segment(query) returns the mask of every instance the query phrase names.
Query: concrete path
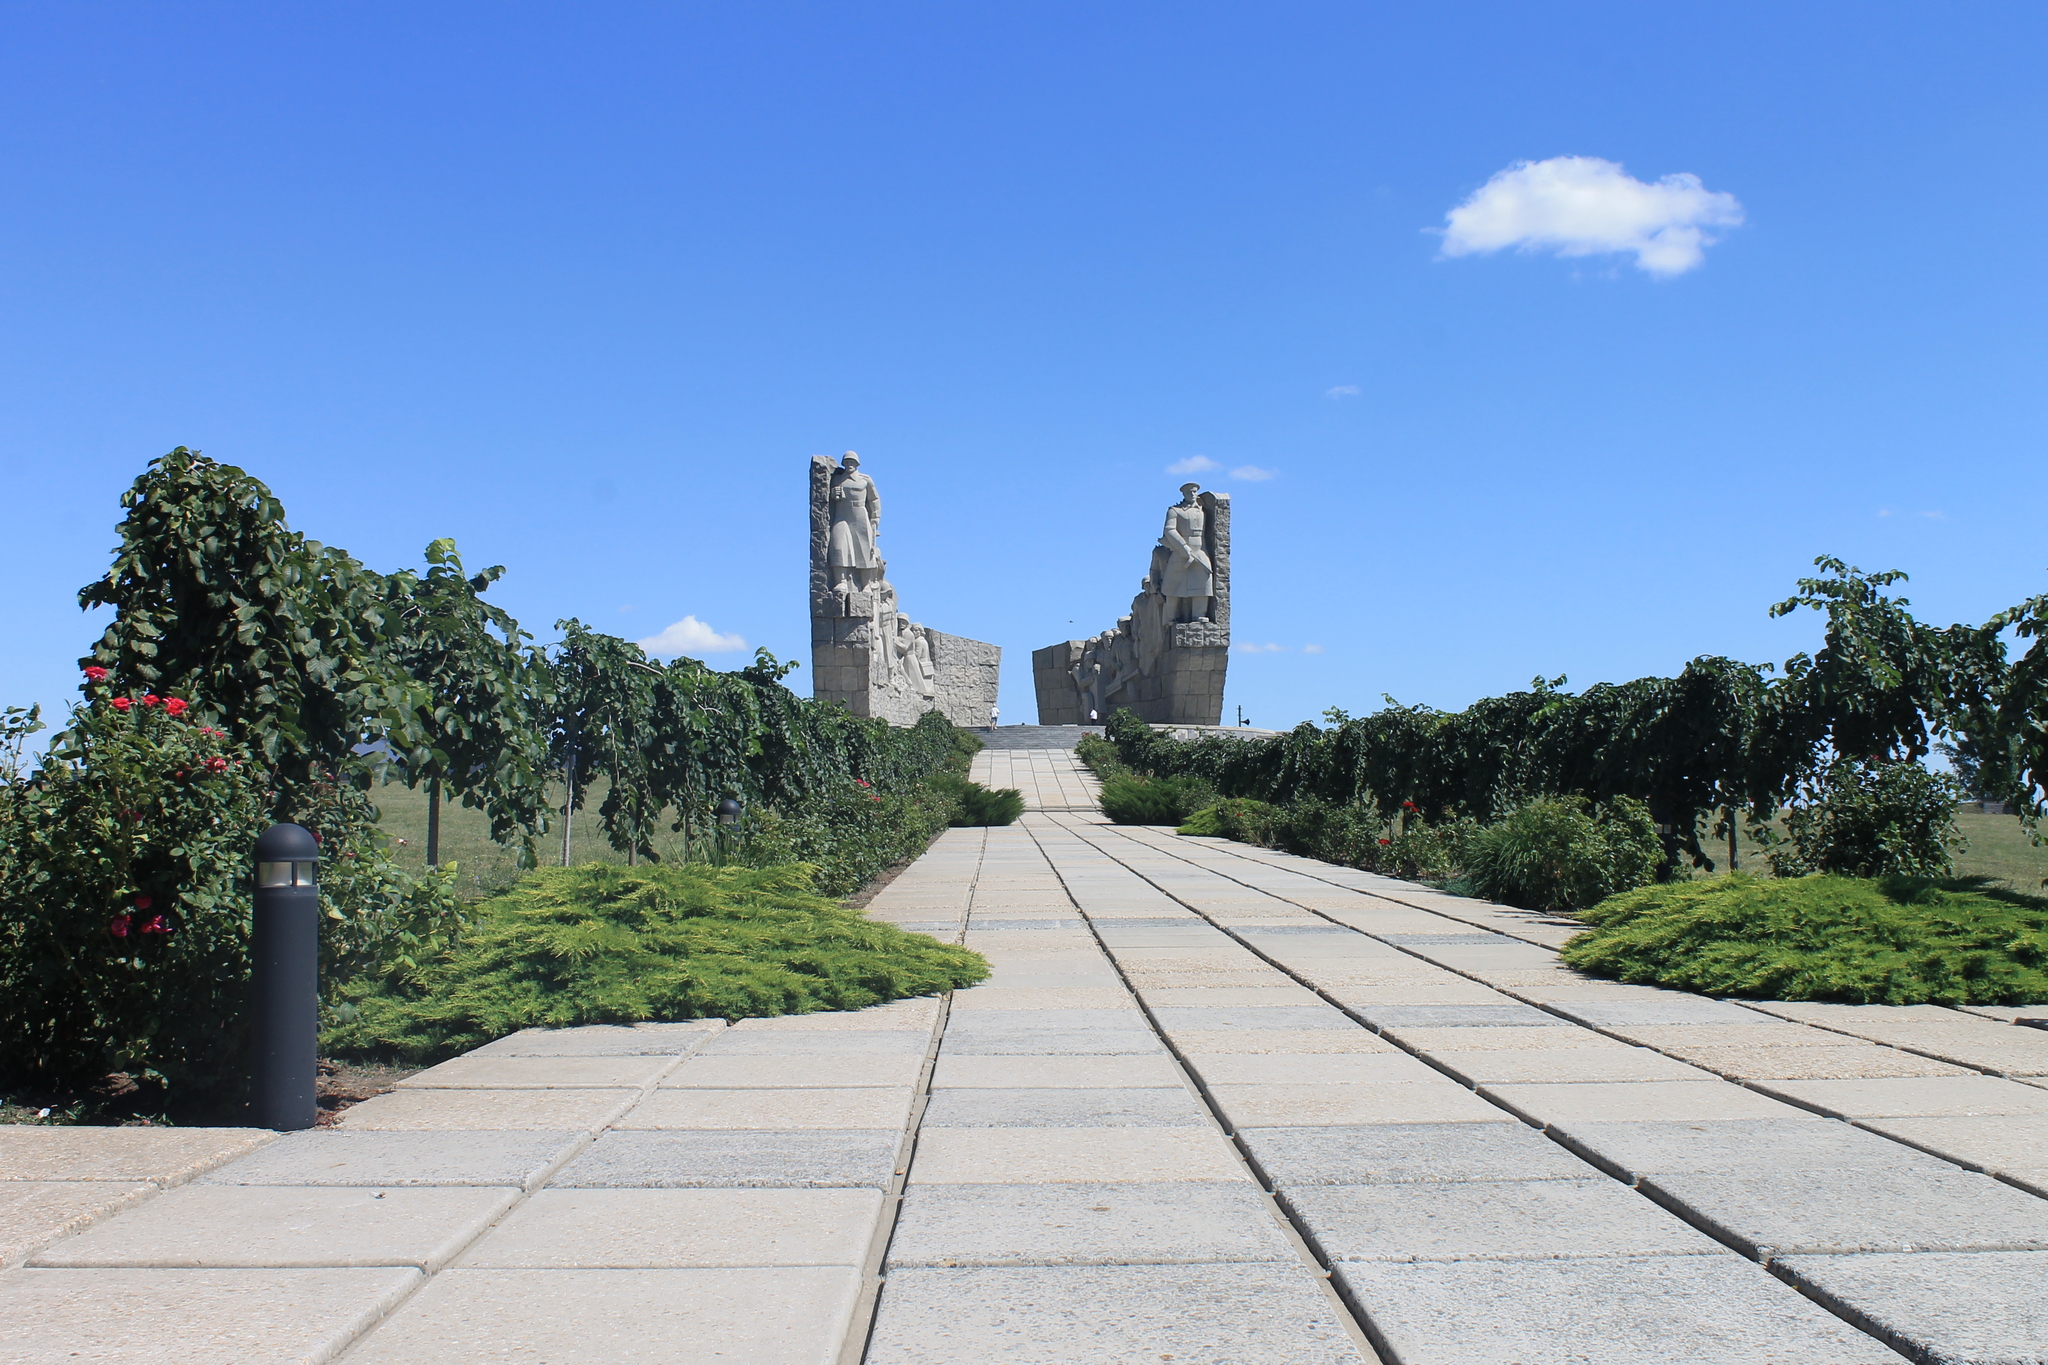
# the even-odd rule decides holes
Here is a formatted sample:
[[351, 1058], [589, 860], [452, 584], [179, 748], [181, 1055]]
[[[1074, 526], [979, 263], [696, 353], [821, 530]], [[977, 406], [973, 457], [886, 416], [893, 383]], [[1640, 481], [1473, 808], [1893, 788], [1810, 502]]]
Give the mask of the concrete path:
[[953, 831], [878, 896], [868, 913], [985, 952], [997, 973], [974, 990], [852, 1014], [520, 1034], [438, 1067], [349, 1112], [339, 1130], [281, 1137], [238, 1131], [0, 1129], [0, 1361], [700, 1362], [908, 1365], [1518, 1363], [2048, 1362], [2048, 1032], [1952, 1010], [1738, 1004], [1578, 978], [1554, 959], [1573, 926], [1267, 850], [1099, 823], [1069, 752], [982, 754], [976, 777], [1024, 789], [1033, 812], [1009, 829]]

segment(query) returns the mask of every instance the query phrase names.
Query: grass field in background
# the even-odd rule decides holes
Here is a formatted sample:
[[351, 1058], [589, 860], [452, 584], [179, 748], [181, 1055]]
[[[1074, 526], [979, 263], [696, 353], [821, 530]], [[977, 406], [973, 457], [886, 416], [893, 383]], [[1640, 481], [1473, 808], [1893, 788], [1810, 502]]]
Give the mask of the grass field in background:
[[[1970, 848], [1957, 859], [1956, 870], [1959, 876], [1983, 875], [2019, 891], [2037, 895], [2044, 894], [2044, 880], [2048, 880], [2048, 846], [2032, 845], [2017, 815], [1988, 815], [1969, 809], [1958, 812], [1957, 825]], [[1769, 869], [1763, 850], [1745, 835], [1738, 838], [1737, 854], [1740, 871], [1767, 876]], [[1714, 876], [1727, 872], [1727, 841], [1708, 838], [1712, 820], [1702, 825], [1700, 840], [1716, 864]]]

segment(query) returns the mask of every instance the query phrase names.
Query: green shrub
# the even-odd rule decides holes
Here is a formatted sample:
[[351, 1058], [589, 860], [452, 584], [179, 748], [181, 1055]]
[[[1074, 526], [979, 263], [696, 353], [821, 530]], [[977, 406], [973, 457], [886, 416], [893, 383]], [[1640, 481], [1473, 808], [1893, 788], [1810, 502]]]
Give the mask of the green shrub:
[[411, 971], [359, 979], [346, 989], [346, 1005], [331, 1011], [322, 1044], [334, 1055], [395, 1057], [417, 1062], [446, 1057], [522, 1028], [716, 1017], [734, 1018], [848, 1009], [965, 986], [986, 978], [988, 966], [978, 954], [878, 922], [812, 894], [810, 870], [800, 865], [760, 868], [695, 865], [628, 867], [596, 863], [532, 873], [509, 892], [484, 904], [478, 924], [454, 946]]
[[[32, 776], [11, 772], [0, 810], [0, 1073], [7, 1081], [62, 1091], [87, 1087], [122, 1072], [144, 1090], [138, 1105], [168, 1104], [176, 1114], [230, 1105], [246, 1082], [251, 856], [274, 797], [268, 777], [247, 748], [196, 717], [186, 700], [122, 692], [98, 680]], [[302, 787], [302, 820], [321, 840], [321, 980], [329, 985], [374, 966], [405, 963], [458, 924], [452, 869], [412, 878], [385, 857], [367, 796], [350, 785], [314, 780]]]
[[1122, 759], [1117, 744], [1103, 737], [1084, 733], [1076, 745], [1076, 757], [1102, 780], [1130, 774], [1132, 770]]
[[789, 815], [770, 808], [748, 815], [734, 859], [752, 867], [775, 867], [797, 862], [810, 866], [817, 895], [847, 897], [892, 864], [920, 856], [955, 817], [955, 802], [929, 780], [886, 791], [855, 781], [809, 799]]
[[1018, 789], [993, 790], [953, 773], [941, 773], [929, 779], [929, 785], [946, 795], [955, 807], [950, 822], [953, 826], [1004, 826], [1014, 823], [1024, 811], [1024, 799]]
[[1583, 908], [1652, 880], [1663, 861], [1663, 850], [1647, 806], [1625, 796], [1598, 810], [1580, 797], [1543, 797], [1526, 802], [1498, 823], [1475, 830], [1464, 839], [1463, 868], [1474, 895], [1523, 908], [1560, 911]]
[[1955, 808], [1961, 789], [1955, 781], [1909, 761], [1869, 762], [1842, 759], [1826, 768], [1809, 799], [1789, 807], [1784, 819], [1787, 842], [1768, 854], [1774, 871], [1783, 878], [1825, 873], [1865, 878], [1890, 876], [1944, 878], [1952, 874], [1954, 855], [1967, 847], [1955, 829]]
[[1373, 811], [1306, 798], [1286, 805], [1277, 834], [1278, 846], [1289, 852], [1327, 862], [1373, 871], [1381, 870], [1383, 842], [1387, 833], [1386, 823]]
[[1136, 825], [1180, 825], [1197, 810], [1215, 802], [1215, 788], [1201, 779], [1189, 777], [1155, 779], [1132, 775], [1108, 778], [1102, 784], [1101, 807], [1113, 823]]
[[1275, 845], [1281, 809], [1270, 804], [1244, 798], [1234, 798], [1197, 810], [1177, 831], [1179, 835], [1217, 837], [1270, 848]]
[[1613, 897], [1577, 914], [1594, 928], [1567, 943], [1562, 959], [1572, 967], [1629, 982], [1754, 999], [1839, 1001], [1853, 1003], [2019, 1005], [2048, 1001], [2048, 901], [1992, 887], [1977, 879], [1944, 882], [1910, 879], [1859, 879], [1820, 875], [1786, 879], [1739, 875], [1650, 886]]

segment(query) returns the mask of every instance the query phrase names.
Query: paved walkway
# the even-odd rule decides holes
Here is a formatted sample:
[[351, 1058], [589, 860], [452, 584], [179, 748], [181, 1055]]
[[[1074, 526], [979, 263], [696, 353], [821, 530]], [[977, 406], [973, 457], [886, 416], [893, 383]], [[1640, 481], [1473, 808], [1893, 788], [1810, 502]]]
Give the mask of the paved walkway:
[[749, 1365], [1155, 1365], [1736, 1363], [2043, 1362], [2048, 1343], [2048, 1032], [1951, 1010], [1739, 1004], [1585, 979], [1558, 967], [1553, 950], [1573, 926], [1267, 850], [1098, 823], [1069, 755], [990, 751], [977, 774], [1025, 789], [1033, 811], [1012, 828], [953, 831], [878, 897], [869, 913], [985, 952], [996, 975], [974, 990], [852, 1014], [520, 1034], [422, 1074], [325, 1132], [0, 1130], [0, 1192], [15, 1231], [0, 1278], [0, 1361], [739, 1362]]

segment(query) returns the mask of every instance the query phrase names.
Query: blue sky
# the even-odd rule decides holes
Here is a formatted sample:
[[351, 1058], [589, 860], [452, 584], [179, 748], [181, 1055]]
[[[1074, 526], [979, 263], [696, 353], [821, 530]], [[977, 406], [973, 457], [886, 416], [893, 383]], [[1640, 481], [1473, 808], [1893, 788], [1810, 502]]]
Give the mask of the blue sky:
[[[302, 530], [390, 570], [451, 534], [470, 563], [509, 566], [494, 595], [545, 639], [562, 615], [638, 639], [685, 618], [804, 659], [806, 457], [857, 449], [885, 497], [882, 545], [907, 611], [930, 626], [1004, 645], [1006, 718], [1031, 717], [1029, 650], [1107, 627], [1127, 604], [1186, 460], [1236, 500], [1236, 636], [1277, 649], [1234, 657], [1227, 705], [1268, 726], [1397, 698], [1449, 707], [1559, 673], [1578, 685], [1672, 671], [1701, 652], [1777, 661], [1817, 640], [1815, 620], [1765, 618], [1816, 553], [1908, 572], [1923, 616], [1971, 620], [2048, 586], [2043, 305], [2048, 12], [2035, 5], [1276, 4], [0, 6], [0, 563], [9, 589], [0, 701], [61, 705], [96, 629], [72, 595], [105, 568], [120, 493], [151, 457], [185, 443], [265, 478]], [[1514, 165], [1600, 158], [1649, 186], [1680, 174], [1730, 201], [1693, 268], [1654, 274], [1631, 251], [1458, 250], [1445, 217]]]

